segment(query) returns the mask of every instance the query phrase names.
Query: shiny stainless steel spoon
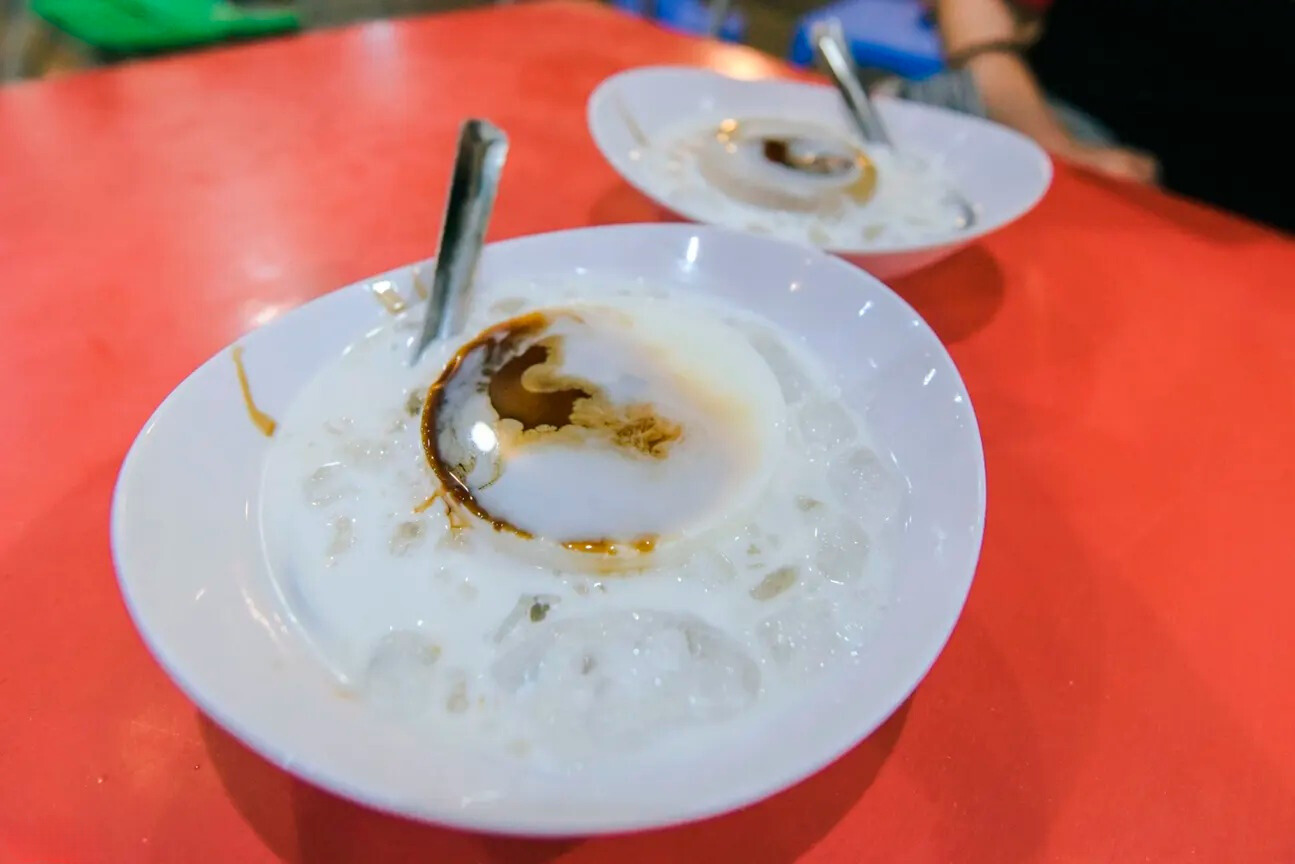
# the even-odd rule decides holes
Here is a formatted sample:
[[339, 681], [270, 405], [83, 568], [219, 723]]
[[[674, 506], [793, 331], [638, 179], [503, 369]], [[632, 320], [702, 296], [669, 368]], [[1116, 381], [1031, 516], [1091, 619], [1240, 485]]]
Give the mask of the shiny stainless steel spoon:
[[427, 346], [437, 339], [454, 335], [462, 325], [476, 267], [481, 253], [509, 144], [507, 135], [492, 123], [481, 119], [469, 119], [461, 128], [431, 289], [429, 293], [421, 334], [415, 344], [410, 363], [416, 364]]
[[[815, 23], [811, 30], [811, 41], [843, 99], [854, 122], [865, 142], [888, 147], [894, 149], [893, 142], [868, 94], [861, 82], [839, 20], [833, 18]], [[959, 191], [950, 189], [946, 199], [959, 213], [958, 229], [967, 229], [973, 225], [976, 219], [974, 207]]]
[[832, 18], [815, 23], [811, 30], [811, 41], [842, 97], [861, 135], [866, 142], [891, 147], [893, 143], [888, 133], [859, 78], [853, 58], [849, 51], [839, 20]]

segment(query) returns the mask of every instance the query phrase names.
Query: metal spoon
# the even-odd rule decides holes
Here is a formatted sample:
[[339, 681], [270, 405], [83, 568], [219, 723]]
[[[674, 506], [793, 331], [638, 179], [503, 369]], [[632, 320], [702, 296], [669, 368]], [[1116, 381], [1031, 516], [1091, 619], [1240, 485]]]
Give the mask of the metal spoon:
[[[857, 69], [849, 49], [839, 19], [832, 18], [815, 23], [811, 30], [811, 40], [843, 99], [856, 126], [866, 142], [894, 149], [893, 142], [859, 78]], [[959, 191], [950, 189], [945, 199], [959, 211], [958, 229], [966, 229], [973, 225], [976, 219], [974, 207]]]
[[832, 18], [815, 23], [811, 30], [811, 40], [848, 108], [864, 140], [871, 143], [892, 147], [892, 141], [858, 76], [857, 69], [848, 48], [839, 19]]
[[415, 345], [410, 364], [416, 364], [427, 346], [438, 338], [445, 338], [457, 332], [465, 316], [474, 273], [481, 253], [509, 144], [507, 135], [488, 120], [469, 119], [461, 128], [433, 277], [421, 333]]

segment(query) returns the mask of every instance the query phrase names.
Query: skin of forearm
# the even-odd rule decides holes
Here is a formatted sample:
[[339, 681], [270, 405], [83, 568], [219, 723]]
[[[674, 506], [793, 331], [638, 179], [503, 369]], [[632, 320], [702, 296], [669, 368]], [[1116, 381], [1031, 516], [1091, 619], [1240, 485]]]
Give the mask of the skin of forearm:
[[1043, 93], [1034, 76], [1024, 61], [1016, 55], [997, 53], [987, 53], [974, 58], [966, 65], [980, 91], [989, 116], [1031, 137], [1044, 147], [1055, 152], [1065, 151], [1071, 144], [1070, 137], [1048, 106]]
[[939, 0], [936, 4], [937, 17], [946, 52], [954, 53], [975, 45], [995, 41], [1012, 39], [1016, 32], [1016, 21], [1010, 9], [1003, 0]]
[[[1069, 136], [1048, 107], [1040, 86], [1024, 60], [1010, 53], [992, 52], [973, 57], [966, 66], [982, 95], [987, 111], [992, 118], [1028, 135], [1046, 148], [1063, 152], [1070, 144]], [[1014, 39], [1018, 32], [1016, 18], [1004, 0], [939, 0], [936, 5], [941, 33], [947, 53], [951, 54], [982, 44]]]

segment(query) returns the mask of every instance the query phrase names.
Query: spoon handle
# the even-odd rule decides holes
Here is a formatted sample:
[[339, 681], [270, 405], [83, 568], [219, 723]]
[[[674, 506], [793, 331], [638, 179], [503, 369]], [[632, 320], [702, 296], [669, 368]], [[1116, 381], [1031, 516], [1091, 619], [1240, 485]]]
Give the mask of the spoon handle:
[[860, 81], [847, 45], [839, 20], [833, 18], [815, 23], [811, 31], [811, 40], [845, 102], [864, 140], [870, 143], [891, 146], [892, 142], [877, 112]]
[[473, 277], [480, 256], [509, 144], [507, 135], [492, 123], [481, 119], [469, 119], [461, 128], [431, 289], [428, 298], [422, 331], [416, 343], [410, 364], [416, 363], [431, 341], [452, 335], [460, 328], [465, 315]]

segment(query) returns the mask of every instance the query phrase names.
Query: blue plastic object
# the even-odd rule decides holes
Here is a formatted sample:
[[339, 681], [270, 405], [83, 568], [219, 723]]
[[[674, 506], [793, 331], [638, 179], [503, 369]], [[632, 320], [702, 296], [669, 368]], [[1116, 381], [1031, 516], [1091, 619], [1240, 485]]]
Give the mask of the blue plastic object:
[[[696, 35], [707, 35], [710, 25], [711, 13], [707, 3], [702, 0], [655, 0], [655, 4], [648, 0], [613, 0], [614, 7], [642, 16], [647, 6], [654, 6], [656, 20], [669, 28]], [[718, 37], [727, 42], [743, 42], [746, 30], [745, 16], [737, 9], [729, 12], [722, 24]]]
[[917, 0], [843, 0], [804, 16], [798, 23], [790, 55], [792, 62], [802, 66], [811, 65], [815, 57], [809, 34], [814, 22], [833, 17], [839, 19], [853, 55], [860, 68], [879, 70], [914, 80], [926, 78], [944, 69], [943, 50], [935, 25], [926, 6]]

